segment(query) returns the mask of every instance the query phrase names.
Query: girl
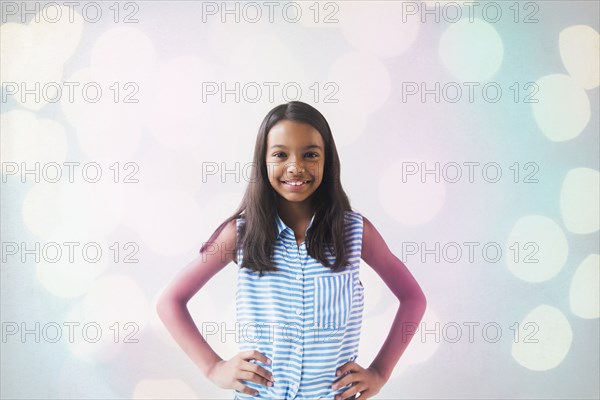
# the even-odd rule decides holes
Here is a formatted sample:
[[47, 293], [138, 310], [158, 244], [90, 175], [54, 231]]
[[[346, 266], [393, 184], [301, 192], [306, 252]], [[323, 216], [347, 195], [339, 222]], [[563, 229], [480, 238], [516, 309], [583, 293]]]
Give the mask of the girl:
[[[253, 158], [254, 176], [237, 211], [219, 226], [200, 250], [200, 255], [185, 267], [163, 291], [157, 304], [158, 314], [175, 339], [208, 379], [221, 388], [235, 390], [235, 399], [267, 398], [272, 399], [367, 399], [377, 394], [389, 378], [396, 364], [408, 345], [425, 311], [426, 301], [423, 292], [405, 265], [391, 253], [383, 239], [369, 220], [351, 208], [340, 181], [340, 162], [329, 125], [321, 113], [308, 104], [295, 101], [275, 107], [267, 114], [259, 129]], [[221, 359], [204, 340], [187, 309], [188, 300], [213, 276], [232, 261], [238, 265], [236, 298], [240, 353], [228, 360]], [[359, 278], [360, 258], [376, 271], [400, 302], [392, 327], [381, 349], [369, 367], [365, 368], [356, 362], [363, 309], [363, 285]]]

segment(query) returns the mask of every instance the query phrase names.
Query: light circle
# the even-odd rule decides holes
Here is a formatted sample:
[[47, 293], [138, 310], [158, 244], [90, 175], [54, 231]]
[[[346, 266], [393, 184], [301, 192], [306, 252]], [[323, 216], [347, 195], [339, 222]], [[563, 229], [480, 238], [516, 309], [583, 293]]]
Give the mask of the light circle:
[[434, 164], [430, 161], [411, 159], [406, 159], [394, 162], [385, 169], [379, 181], [379, 197], [385, 211], [398, 222], [410, 225], [417, 225], [431, 221], [440, 211], [445, 203], [446, 189], [444, 181], [436, 182], [431, 175], [421, 176], [422, 167]]
[[600, 175], [599, 171], [589, 168], [582, 167], [572, 169], [568, 172], [563, 181], [560, 193], [560, 206], [562, 217], [566, 227], [570, 232], [578, 234], [590, 234], [598, 231], [600, 222]]
[[548, 280], [554, 277], [562, 270], [568, 257], [569, 247], [565, 234], [555, 221], [547, 217], [539, 215], [529, 215], [519, 219], [512, 228], [505, 246], [506, 253], [505, 257], [508, 269], [517, 277], [528, 282], [540, 282]]
[[582, 318], [592, 319], [600, 317], [600, 254], [591, 254], [583, 260], [577, 268], [570, 284], [569, 297], [571, 310], [576, 315]]
[[488, 80], [499, 70], [503, 60], [504, 52], [502, 40], [492, 25], [475, 17], [472, 22], [467, 19], [463, 19], [450, 25], [442, 35], [439, 47], [439, 53], [443, 63], [451, 73], [463, 81], [471, 81], [476, 82]]
[[511, 356], [522, 366], [533, 371], [545, 371], [557, 367], [564, 360], [570, 349], [573, 338], [573, 332], [569, 322], [562, 312], [556, 308], [548, 305], [542, 304], [528, 313], [520, 323], [519, 340], [512, 344]]
[[570, 76], [574, 78], [583, 88], [590, 90], [599, 86], [600, 82], [600, 35], [595, 29], [587, 25], [576, 25], [565, 28], [561, 31], [559, 37], [559, 44], [561, 59]]
[[557, 142], [566, 141], [577, 137], [589, 123], [591, 116], [591, 109], [588, 97], [584, 89], [570, 76], [562, 74], [550, 74], [539, 79], [534, 83], [537, 91], [534, 95], [536, 102], [531, 102], [534, 119], [543, 133], [549, 140]]

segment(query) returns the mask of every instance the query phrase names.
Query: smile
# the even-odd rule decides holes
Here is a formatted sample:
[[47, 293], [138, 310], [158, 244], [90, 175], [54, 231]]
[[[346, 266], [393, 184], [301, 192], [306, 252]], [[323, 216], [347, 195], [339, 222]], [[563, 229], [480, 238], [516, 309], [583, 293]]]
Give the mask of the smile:
[[310, 182], [310, 180], [305, 180], [307, 181], [282, 181], [284, 184], [292, 186], [302, 186]]

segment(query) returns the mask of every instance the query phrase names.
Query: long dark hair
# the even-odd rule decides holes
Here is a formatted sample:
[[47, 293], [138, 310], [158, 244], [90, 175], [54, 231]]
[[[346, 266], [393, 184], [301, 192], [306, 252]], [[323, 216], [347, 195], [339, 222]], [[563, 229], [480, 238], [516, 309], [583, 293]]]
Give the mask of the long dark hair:
[[[312, 203], [315, 208], [315, 217], [306, 237], [307, 253], [327, 267], [336, 272], [346, 266], [348, 262], [345, 244], [344, 213], [351, 210], [350, 202], [340, 182], [340, 162], [330, 127], [323, 115], [314, 107], [299, 101], [293, 101], [274, 107], [264, 118], [259, 129], [254, 151], [251, 179], [238, 209], [217, 228], [208, 241], [200, 248], [200, 254], [216, 238], [227, 223], [240, 217], [245, 219], [239, 231], [236, 249], [242, 244], [243, 258], [241, 266], [258, 272], [261, 277], [264, 271], [277, 271], [271, 260], [277, 234], [276, 215], [278, 198], [269, 181], [266, 165], [267, 134], [274, 125], [283, 120], [287, 120], [309, 124], [321, 134], [325, 147], [325, 163], [322, 182], [312, 196]], [[335, 261], [331, 266], [327, 259], [326, 250], [335, 255]]]

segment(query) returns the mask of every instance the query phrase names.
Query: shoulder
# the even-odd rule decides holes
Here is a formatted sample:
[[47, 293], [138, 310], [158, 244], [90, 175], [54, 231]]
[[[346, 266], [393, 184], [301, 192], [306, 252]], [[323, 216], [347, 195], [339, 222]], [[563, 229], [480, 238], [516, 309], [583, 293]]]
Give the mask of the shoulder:
[[381, 253], [390, 252], [383, 238], [370, 220], [362, 214], [361, 218], [363, 222], [363, 235], [362, 245], [361, 256], [366, 262], [371, 256], [372, 252], [376, 249]]
[[228, 261], [233, 261], [237, 263], [236, 256], [235, 252], [231, 253], [229, 249], [235, 249], [236, 247], [238, 232], [237, 221], [238, 220], [234, 219], [225, 223], [225, 224], [220, 232], [213, 242], [217, 247], [217, 251], [223, 252], [225, 256]]
[[367, 240], [372, 239], [373, 235], [376, 231], [375, 227], [374, 226], [370, 220], [365, 216], [360, 215], [362, 216], [361, 217], [363, 225], [363, 241]]
[[225, 241], [228, 243], [235, 243], [237, 236], [237, 220], [233, 219], [225, 223], [221, 232], [217, 238], [218, 239]]

